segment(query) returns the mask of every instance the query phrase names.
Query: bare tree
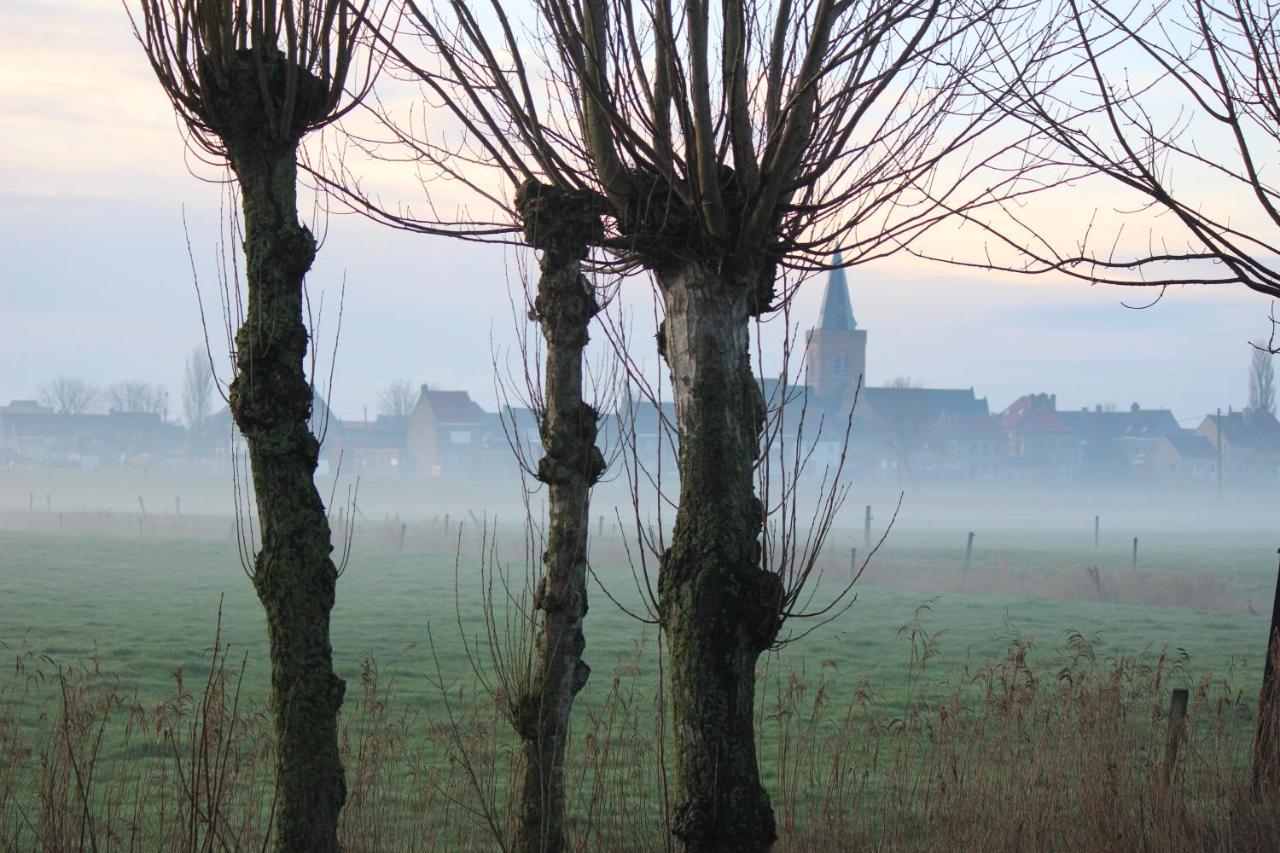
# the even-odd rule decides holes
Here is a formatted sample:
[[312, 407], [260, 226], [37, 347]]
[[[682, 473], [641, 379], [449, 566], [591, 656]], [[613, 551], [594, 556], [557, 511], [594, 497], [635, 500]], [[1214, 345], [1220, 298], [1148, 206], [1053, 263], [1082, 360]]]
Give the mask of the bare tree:
[[532, 314], [540, 324], [546, 345], [539, 430], [544, 453], [534, 474], [548, 489], [547, 549], [542, 556], [544, 571], [532, 600], [539, 615], [536, 666], [526, 692], [517, 698], [512, 719], [525, 744], [522, 789], [513, 849], [530, 853], [568, 850], [564, 769], [567, 736], [574, 698], [586, 683], [591, 670], [581, 658], [586, 644], [582, 623], [587, 611], [587, 550], [591, 490], [606, 468], [604, 458], [596, 443], [598, 412], [583, 399], [583, 351], [588, 342], [588, 326], [599, 308], [591, 285], [581, 272], [581, 262], [603, 230], [592, 195], [527, 181], [517, 190], [516, 205], [527, 243], [541, 252], [540, 273]]
[[81, 378], [63, 375], [39, 386], [38, 395], [41, 402], [59, 414], [84, 414], [92, 412], [96, 407], [102, 393], [92, 384]]
[[[781, 271], [830, 267], [838, 250], [849, 265], [888, 255], [971, 201], [966, 178], [977, 165], [960, 161], [970, 142], [996, 119], [994, 108], [961, 113], [964, 90], [994, 33], [1011, 15], [1003, 1], [877, 0], [867, 3], [726, 0], [723, 4], [536, 0], [531, 20], [512, 21], [503, 2], [406, 3], [411, 23], [427, 50], [413, 51], [401, 40], [382, 39], [401, 75], [424, 86], [456, 134], [432, 134], [423, 110], [386, 121], [391, 143], [435, 175], [466, 185], [502, 212], [491, 218], [468, 210], [454, 218], [391, 205], [356, 190], [357, 203], [379, 218], [426, 232], [465, 230], [478, 239], [512, 239], [511, 201], [500, 189], [530, 180], [590, 195], [605, 213], [606, 227], [599, 242], [619, 269], [644, 268], [656, 278], [665, 313], [657, 344], [671, 371], [679, 436], [680, 509], [659, 572], [660, 616], [669, 646], [677, 773], [674, 831], [687, 850], [764, 850], [777, 835], [772, 810], [759, 778], [753, 727], [756, 659], [775, 639], [786, 607], [783, 581], [760, 564], [765, 511], [752, 486], [767, 409], [751, 369], [748, 346], [750, 321], [785, 304], [796, 282]], [[374, 150], [380, 141], [367, 137], [356, 144]]]
[[1272, 350], [1264, 343], [1258, 342], [1251, 345], [1251, 355], [1249, 371], [1249, 408], [1256, 412], [1263, 412], [1275, 415], [1275, 376]]
[[313, 481], [320, 444], [308, 427], [314, 394], [304, 366], [309, 344], [304, 305], [304, 279], [316, 256], [317, 241], [297, 216], [297, 163], [300, 142], [308, 133], [335, 120], [361, 98], [362, 90], [343, 100], [368, 1], [352, 5], [338, 0], [140, 0], [140, 17], [133, 29], [197, 152], [231, 168], [241, 194], [247, 303], [234, 343], [234, 377], [229, 389], [230, 411], [246, 440], [262, 542], [250, 574], [266, 613], [272, 665], [272, 709], [276, 738], [276, 847], [282, 851], [337, 851], [337, 826], [347, 791], [338, 748], [337, 717], [346, 686], [333, 670], [329, 625], [338, 571], [332, 559], [331, 534], [324, 505]]
[[413, 410], [417, 402], [418, 392], [417, 386], [408, 380], [398, 380], [384, 388], [379, 397], [379, 412], [384, 415], [399, 416], [409, 415]]
[[[1023, 55], [1002, 65], [1012, 93], [1000, 99], [1007, 112], [1032, 130], [1031, 142], [1021, 147], [1020, 177], [1035, 176], [1033, 192], [1057, 183], [1077, 196], [1080, 182], [1107, 179], [1124, 193], [1117, 210], [1121, 221], [1114, 232], [1098, 224], [1096, 211], [1067, 241], [1060, 238], [1062, 205], [1054, 204], [1051, 228], [1029, 217], [1021, 208], [999, 203], [1000, 214], [970, 218], [1019, 255], [999, 260], [990, 252], [980, 260], [962, 260], [983, 267], [998, 266], [1030, 273], [1060, 272], [1092, 282], [1163, 288], [1170, 285], [1240, 283], [1270, 297], [1280, 293], [1280, 189], [1266, 173], [1280, 146], [1280, 6], [1273, 0], [1142, 0], [1121, 6], [1101, 0], [1066, 0], [1056, 6], [1038, 36], [1038, 59], [1029, 67]], [[1134, 240], [1123, 228], [1128, 219], [1147, 224], [1151, 232]], [[1158, 104], [1176, 104], [1176, 110], [1161, 112]]]
[[187, 360], [185, 366], [182, 404], [184, 419], [189, 429], [193, 432], [199, 431], [210, 414], [213, 406], [215, 387], [214, 375], [208, 351], [205, 347], [196, 347]]
[[106, 394], [108, 408], [112, 411], [135, 413], [157, 414], [164, 418], [168, 412], [168, 391], [162, 386], [133, 380], [116, 383], [108, 387]]
[[[1037, 61], [993, 63], [992, 68], [1005, 67], [1009, 91], [998, 98], [1004, 109], [1033, 131], [1035, 142], [1022, 146], [1021, 176], [1034, 175], [1030, 192], [1055, 183], [1078, 187], [1078, 180], [1107, 179], [1125, 194], [1117, 209], [1122, 222], [1143, 213], [1154, 214], [1149, 237], [1135, 245], [1118, 225], [1114, 232], [1097, 226], [1093, 217], [1079, 227], [1080, 236], [1066, 242], [1013, 206], [996, 202], [1000, 215], [963, 214], [1017, 254], [1017, 261], [996, 260], [990, 250], [980, 260], [961, 260], [983, 268], [998, 266], [1035, 274], [1061, 272], [1087, 281], [1164, 289], [1173, 284], [1240, 284], [1272, 298], [1280, 294], [1280, 189], [1270, 174], [1280, 149], [1280, 5], [1274, 0], [1146, 0], [1121, 5], [1101, 0], [1067, 0], [1057, 5], [1038, 36]], [[1270, 632], [1267, 648], [1268, 673], [1260, 697], [1255, 758], [1255, 779], [1280, 779], [1280, 741], [1275, 735], [1280, 706], [1273, 666], [1280, 653], [1280, 632]], [[1251, 367], [1251, 405], [1272, 408], [1271, 378], [1255, 383]], [[1176, 110], [1161, 114], [1157, 104], [1176, 104]], [[1058, 178], [1043, 179], [1045, 168]]]

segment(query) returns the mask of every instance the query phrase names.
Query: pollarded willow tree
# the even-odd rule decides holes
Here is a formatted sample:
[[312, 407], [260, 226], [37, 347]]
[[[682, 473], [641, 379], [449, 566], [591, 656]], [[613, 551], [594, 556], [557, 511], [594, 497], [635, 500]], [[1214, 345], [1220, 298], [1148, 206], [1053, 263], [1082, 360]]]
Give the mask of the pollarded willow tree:
[[[759, 778], [753, 727], [756, 661], [777, 639], [781, 623], [800, 610], [787, 566], [762, 566], [763, 505], [753, 490], [766, 407], [748, 355], [750, 321], [783, 306], [794, 291], [785, 273], [830, 267], [839, 251], [846, 266], [893, 254], [951, 213], [991, 198], [969, 190], [968, 144], [993, 125], [994, 109], [970, 111], [967, 87], [997, 32], [1009, 28], [1021, 11], [1004, 0], [799, 0], [726, 0], [722, 3], [535, 0], [522, 16], [500, 1], [407, 3], [406, 27], [385, 38], [402, 70], [429, 89], [433, 118], [453, 132], [447, 138], [388, 122], [410, 158], [430, 163], [432, 176], [460, 182], [504, 210], [510, 207], [500, 188], [534, 181], [597, 203], [606, 223], [592, 244], [610, 254], [616, 267], [645, 269], [656, 278], [665, 311], [657, 341], [672, 378], [679, 439], [679, 510], [659, 574], [659, 617], [668, 642], [676, 769], [674, 832], [688, 851], [764, 851], [777, 836], [771, 804]], [[466, 227], [473, 236], [499, 236], [512, 221], [465, 211], [458, 219], [389, 208], [365, 197], [369, 209], [396, 223], [421, 230]], [[416, 34], [425, 50], [407, 46]]]
[[[1089, 282], [1164, 290], [1175, 285], [1241, 285], [1271, 298], [1280, 297], [1280, 189], [1273, 172], [1280, 161], [1280, 3], [1271, 0], [1141, 0], [1120, 6], [1101, 0], [1061, 0], [1042, 15], [1032, 62], [1019, 47], [1017, 62], [1005, 53], [987, 67], [1003, 72], [986, 89], [1008, 88], [997, 106], [1028, 129], [1033, 145], [1023, 147], [1022, 175], [1037, 174], [1039, 185], [1056, 182], [1077, 191], [1085, 180], [1116, 194], [1114, 204], [1120, 219], [1113, 230], [1103, 226], [1085, 205], [1062, 206], [1052, 192], [1044, 196], [1052, 206], [1049, 220], [997, 201], [992, 210], [964, 216], [993, 238], [996, 246], [1015, 250], [1013, 257], [989, 250], [982, 258], [948, 259], [983, 268], [999, 267], [1029, 274], [1064, 274]], [[1276, 607], [1269, 629], [1255, 743], [1254, 784], [1280, 786], [1280, 605]], [[1062, 215], [1073, 208], [1087, 213], [1070, 232], [1072, 216]], [[1275, 349], [1275, 313], [1269, 349]]]
[[304, 365], [310, 341], [304, 318], [304, 279], [317, 253], [316, 240], [297, 215], [297, 166], [300, 144], [305, 135], [335, 120], [361, 98], [344, 94], [369, 2], [354, 8], [342, 0], [143, 0], [135, 31], [166, 94], [190, 133], [190, 145], [232, 170], [242, 198], [247, 306], [234, 342], [234, 374], [228, 401], [237, 426], [246, 439], [261, 532], [261, 546], [253, 561], [251, 577], [267, 616], [272, 672], [272, 709], [276, 740], [276, 847], [284, 851], [338, 850], [337, 826], [347, 791], [338, 748], [337, 718], [346, 686], [333, 670], [329, 625], [337, 577], [325, 507], [314, 483], [320, 445], [308, 426], [314, 396]]

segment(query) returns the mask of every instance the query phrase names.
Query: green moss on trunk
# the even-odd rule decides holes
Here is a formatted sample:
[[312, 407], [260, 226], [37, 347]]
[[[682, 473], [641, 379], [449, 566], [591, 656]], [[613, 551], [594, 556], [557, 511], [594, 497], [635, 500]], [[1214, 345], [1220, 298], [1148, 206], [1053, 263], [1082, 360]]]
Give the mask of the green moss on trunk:
[[546, 340], [543, 414], [539, 430], [545, 451], [537, 470], [538, 479], [548, 486], [549, 521], [543, 573], [533, 602], [541, 614], [535, 670], [528, 694], [513, 701], [513, 723], [524, 742], [521, 795], [512, 849], [521, 853], [558, 853], [569, 848], [565, 820], [564, 761], [572, 703], [591, 672], [581, 657], [585, 647], [583, 620], [587, 611], [586, 562], [590, 490], [604, 470], [604, 459], [596, 446], [597, 412], [583, 400], [582, 355], [588, 340], [588, 324], [598, 309], [589, 284], [580, 272], [581, 261], [600, 228], [591, 198], [528, 181], [518, 191], [516, 200], [529, 244], [543, 251], [535, 312]]
[[762, 506], [754, 493], [754, 464], [759, 454], [764, 402], [751, 373], [748, 350], [749, 288], [697, 264], [658, 276], [666, 307], [663, 334], [665, 355], [670, 366], [680, 442], [680, 502], [670, 546], [663, 558], [659, 579], [661, 618], [670, 653], [671, 703], [675, 741], [677, 803], [673, 829], [686, 851], [765, 851], [777, 837], [770, 800], [759, 779], [753, 724], [756, 660], [776, 635], [781, 582], [761, 567]]
[[229, 392], [232, 414], [247, 443], [261, 530], [261, 548], [255, 560], [253, 582], [267, 615], [272, 673], [272, 709], [276, 739], [276, 848], [283, 851], [336, 851], [338, 818], [347, 792], [338, 750], [337, 718], [346, 685], [333, 671], [329, 624], [337, 577], [326, 512], [313, 480], [320, 445], [308, 428], [313, 393], [303, 368], [308, 342], [303, 311], [303, 280], [316, 254], [316, 242], [296, 216], [296, 145], [258, 139], [230, 149], [243, 198], [246, 270], [248, 297], [244, 322], [236, 337], [236, 377]]

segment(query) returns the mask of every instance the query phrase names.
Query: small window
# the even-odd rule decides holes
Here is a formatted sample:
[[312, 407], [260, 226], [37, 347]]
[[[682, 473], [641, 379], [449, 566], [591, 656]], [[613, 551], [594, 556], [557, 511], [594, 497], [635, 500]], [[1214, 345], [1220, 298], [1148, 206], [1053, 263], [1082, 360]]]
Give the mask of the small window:
[[472, 435], [470, 431], [460, 430], [450, 431], [449, 438], [449, 443], [457, 445], [468, 445], [472, 443]]

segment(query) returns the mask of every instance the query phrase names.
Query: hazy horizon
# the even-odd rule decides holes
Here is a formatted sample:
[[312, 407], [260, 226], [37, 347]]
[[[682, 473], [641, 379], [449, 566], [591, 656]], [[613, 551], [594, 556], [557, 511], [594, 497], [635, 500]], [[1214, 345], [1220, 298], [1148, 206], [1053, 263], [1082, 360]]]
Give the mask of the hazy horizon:
[[[188, 235], [218, 343], [215, 260], [220, 230], [218, 171], [192, 160], [119, 6], [74, 0], [46, 4], [22, 0], [8, 6], [0, 32], [0, 108], [8, 122], [7, 144], [0, 153], [0, 304], [0, 402], [36, 396], [38, 385], [61, 374], [79, 375], [99, 385], [135, 379], [166, 385], [176, 416], [183, 361], [202, 338], [187, 248]], [[972, 387], [997, 412], [1028, 391], [1056, 393], [1061, 410], [1108, 403], [1170, 408], [1188, 426], [1213, 409], [1247, 403], [1248, 341], [1267, 335], [1269, 302], [1242, 287], [1174, 288], [1149, 310], [1130, 310], [1123, 303], [1149, 304], [1157, 293], [971, 271], [903, 259], [854, 268], [848, 275], [855, 315], [869, 333], [868, 384], [882, 384], [902, 375], [929, 387]], [[398, 378], [467, 390], [487, 409], [495, 406], [492, 360], [515, 342], [507, 282], [516, 257], [511, 250], [393, 232], [352, 215], [335, 215], [309, 284], [314, 294], [326, 293], [326, 357], [339, 289], [346, 278], [345, 313], [331, 404], [341, 418], [376, 414], [379, 389]], [[654, 365], [648, 283], [640, 277], [627, 285], [638, 358]], [[817, 317], [821, 278], [800, 288], [790, 322], [803, 331]], [[778, 369], [781, 321], [773, 321], [763, 352], [766, 373]]]

